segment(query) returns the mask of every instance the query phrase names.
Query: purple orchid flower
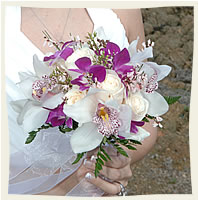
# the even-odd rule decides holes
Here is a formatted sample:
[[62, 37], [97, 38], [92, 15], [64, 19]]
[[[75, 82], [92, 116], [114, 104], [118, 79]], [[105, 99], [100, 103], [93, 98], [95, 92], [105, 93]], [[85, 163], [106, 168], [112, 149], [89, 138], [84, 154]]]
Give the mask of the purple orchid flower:
[[115, 70], [121, 80], [121, 81], [124, 85], [126, 89], [126, 95], [128, 98], [128, 93], [127, 86], [125, 84], [124, 80], [126, 79], [127, 75], [127, 73], [133, 71], [134, 69], [135, 68], [131, 65], [126, 65], [130, 60], [130, 56], [128, 51], [125, 47], [124, 49], [115, 55], [113, 59], [113, 68], [111, 69]]
[[108, 42], [106, 46], [106, 48], [101, 48], [99, 51], [99, 54], [98, 53], [98, 52], [95, 52], [97, 56], [98, 55], [101, 55], [101, 53], [103, 50], [106, 57], [108, 55], [113, 56], [120, 52], [120, 49], [118, 45], [114, 43], [110, 42]]
[[65, 113], [63, 111], [64, 101], [63, 103], [54, 109], [44, 108], [51, 111], [50, 112], [46, 121], [46, 123], [52, 123], [50, 124], [54, 127], [63, 125], [65, 122], [65, 120], [66, 122], [66, 123], [67, 127], [72, 128], [73, 124], [73, 122], [72, 118], [67, 119], [67, 122], [66, 119], [66, 117]]
[[80, 75], [79, 77], [71, 81], [72, 84], [75, 85], [77, 85], [81, 87], [79, 89], [82, 91], [88, 89], [89, 89], [89, 87], [88, 83], [83, 83], [83, 79], [84, 75]]
[[146, 123], [142, 121], [133, 121], [132, 119], [131, 124], [130, 132], [133, 133], [137, 133], [138, 131], [137, 127], [135, 126], [142, 126]]
[[66, 122], [67, 127], [72, 128], [73, 128], [73, 122], [72, 118], [69, 118]]
[[73, 49], [68, 46], [71, 46], [74, 42], [72, 41], [67, 42], [65, 43], [60, 51], [56, 51], [54, 55], [53, 53], [53, 55], [44, 57], [44, 61], [43, 59], [44, 62], [51, 60], [53, 60], [49, 63], [50, 67], [54, 62], [55, 64], [56, 60], [61, 58], [65, 60], [75, 51]]
[[117, 136], [121, 139], [125, 139], [125, 137], [119, 135]]
[[130, 56], [128, 51], [125, 47], [124, 49], [114, 56], [113, 63], [113, 68], [111, 68], [117, 72], [117, 73], [121, 72], [122, 74], [126, 74], [127, 72], [131, 72], [133, 70], [133, 66], [129, 65], [125, 65], [130, 61]]
[[[135, 126], [142, 126], [146, 123], [142, 121], [133, 121], [132, 119], [131, 124], [130, 131], [131, 133], [135, 133], [135, 135], [138, 131], [137, 127]], [[119, 135], [117, 136], [121, 139], [125, 139], [125, 137]]]
[[79, 69], [70, 69], [70, 71], [74, 71], [83, 74], [78, 77], [78, 78], [71, 81], [72, 84], [75, 84], [80, 86], [80, 90], [83, 90], [89, 88], [87, 84], [82, 82], [83, 80], [84, 75], [88, 73], [91, 74], [92, 74], [92, 79], [94, 82], [96, 78], [98, 80], [96, 81], [103, 82], [105, 80], [106, 74], [106, 70], [104, 66], [98, 65], [91, 65], [91, 59], [87, 57], [81, 57], [83, 58], [79, 58], [75, 63], [78, 68]]

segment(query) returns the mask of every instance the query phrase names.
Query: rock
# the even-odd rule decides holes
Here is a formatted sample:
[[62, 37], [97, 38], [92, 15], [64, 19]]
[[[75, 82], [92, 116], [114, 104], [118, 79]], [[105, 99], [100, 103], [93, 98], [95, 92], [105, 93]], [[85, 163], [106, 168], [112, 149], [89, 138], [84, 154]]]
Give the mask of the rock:
[[180, 22], [180, 18], [178, 16], [174, 15], [167, 15], [167, 24], [171, 26], [177, 26]]
[[153, 32], [153, 26], [149, 23], [145, 22], [144, 24], [145, 34], [147, 35]]

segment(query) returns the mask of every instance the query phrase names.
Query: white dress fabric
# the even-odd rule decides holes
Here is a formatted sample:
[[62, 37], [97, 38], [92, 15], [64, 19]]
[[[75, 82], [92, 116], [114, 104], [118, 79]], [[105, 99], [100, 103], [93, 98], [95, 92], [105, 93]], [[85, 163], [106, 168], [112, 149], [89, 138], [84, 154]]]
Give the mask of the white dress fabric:
[[[37, 54], [41, 61], [43, 58], [43, 53], [33, 45], [29, 39], [20, 31], [21, 15], [21, 7], [11, 6], [6, 6], [5, 39], [5, 58], [6, 80], [6, 89], [8, 118], [8, 125], [10, 144], [10, 170], [8, 192], [10, 194], [36, 194], [47, 191], [52, 188], [77, 170], [82, 161], [75, 165], [70, 164], [74, 161], [76, 155], [72, 152], [69, 141], [71, 134], [61, 134], [58, 130], [58, 128], [54, 128], [40, 131], [37, 135], [35, 139], [31, 144], [25, 145], [25, 142], [27, 135], [20, 126], [19, 127], [16, 121], [17, 115], [10, 106], [9, 102], [12, 101], [25, 98], [16, 83], [19, 82], [18, 72], [29, 71], [33, 72], [33, 55]], [[116, 14], [111, 9], [89, 8], [87, 10], [91, 19], [94, 24], [94, 30], [101, 26], [103, 27], [107, 38], [119, 45], [122, 50], [125, 46], [127, 48], [129, 45], [124, 28]], [[68, 193], [65, 195], [72, 196], [101, 196], [104, 192], [84, 180], [83, 180]], [[55, 172], [59, 169], [61, 170], [57, 173]]]

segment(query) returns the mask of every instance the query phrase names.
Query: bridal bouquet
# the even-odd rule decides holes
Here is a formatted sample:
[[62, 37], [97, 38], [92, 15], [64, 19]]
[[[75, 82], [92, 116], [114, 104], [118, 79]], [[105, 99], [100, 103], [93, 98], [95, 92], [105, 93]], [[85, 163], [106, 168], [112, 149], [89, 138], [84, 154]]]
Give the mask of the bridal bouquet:
[[61, 133], [72, 134], [70, 142], [73, 152], [77, 154], [76, 163], [83, 157], [85, 153], [98, 147], [98, 151], [95, 168], [95, 176], [97, 177], [104, 164], [104, 162], [111, 159], [103, 147], [107, 144], [113, 146], [118, 152], [124, 156], [128, 156], [123, 146], [131, 150], [136, 150], [135, 146], [150, 135], [142, 126], [152, 118], [153, 125], [162, 127], [161, 123], [162, 119], [160, 116], [167, 112], [169, 107], [168, 104], [174, 103], [179, 97], [163, 97], [156, 91], [158, 88], [158, 82], [168, 75], [171, 71], [171, 67], [164, 65], [159, 65], [153, 62], [144, 62], [145, 59], [153, 57], [152, 51], [154, 43], [150, 41], [143, 44], [143, 50], [137, 50], [138, 38], [130, 44], [128, 48], [121, 49], [118, 45], [106, 39], [102, 27], [92, 34], [88, 34], [86, 43], [74, 38], [70, 41], [63, 43], [57, 43], [53, 41], [46, 31], [44, 32], [46, 41], [56, 47], [57, 51], [53, 54], [46, 55], [41, 62], [35, 54], [33, 58], [33, 64], [35, 73], [25, 72], [19, 72], [20, 81], [18, 84], [27, 99], [11, 102], [13, 109], [19, 114], [17, 120], [18, 124], [23, 126], [24, 131], [28, 133], [26, 144], [31, 143], [34, 139], [40, 130], [54, 127], [58, 127]]

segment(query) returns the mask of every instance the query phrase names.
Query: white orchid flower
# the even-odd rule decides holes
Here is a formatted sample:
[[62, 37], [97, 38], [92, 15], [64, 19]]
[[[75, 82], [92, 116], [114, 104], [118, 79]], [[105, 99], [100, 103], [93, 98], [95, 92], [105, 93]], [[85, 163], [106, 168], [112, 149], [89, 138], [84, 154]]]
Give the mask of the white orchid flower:
[[61, 104], [63, 100], [62, 99], [63, 94], [61, 93], [54, 95], [50, 93], [47, 93], [44, 98], [43, 98], [39, 101], [34, 98], [33, 99], [32, 92], [33, 94], [32, 86], [35, 81], [41, 79], [42, 75], [46, 74], [47, 75], [48, 75], [53, 71], [46, 65], [42, 61], [41, 62], [35, 54], [33, 57], [33, 64], [35, 72], [35, 74], [28, 72], [19, 73], [20, 80], [21, 80], [18, 84], [26, 99], [19, 100], [10, 102], [13, 109], [19, 114], [17, 120], [18, 124], [23, 126], [24, 131], [28, 133], [40, 127], [46, 122], [49, 112], [49, 110], [45, 109], [44, 108], [44, 107], [52, 109], [57, 107], [57, 105]]
[[79, 123], [79, 126], [72, 134], [70, 142], [74, 153], [80, 153], [84, 152], [89, 151], [97, 147], [102, 141], [104, 136], [114, 135], [118, 137], [124, 137], [127, 139], [132, 139], [142, 141], [144, 138], [149, 136], [149, 133], [142, 128], [138, 128], [138, 134], [130, 133], [131, 123], [131, 108], [127, 105], [118, 103], [114, 100], [109, 100], [109, 94], [107, 91], [95, 89], [90, 89], [87, 96], [79, 101], [72, 105], [64, 105], [64, 113]]
[[[170, 73], [171, 69], [171, 67], [167, 65], [158, 65], [157, 63], [151, 62], [145, 62], [145, 60], [149, 58], [153, 58], [153, 49], [152, 45], [150, 45], [146, 47], [145, 43], [143, 43], [144, 48], [141, 50], [137, 50], [137, 46], [139, 39], [139, 37], [137, 37], [137, 40], [132, 41], [128, 48], [128, 50], [130, 57], [130, 63], [135, 66], [138, 65], [142, 65], [143, 63], [142, 69], [149, 77], [155, 72], [157, 72], [158, 79], [156, 80], [158, 81], [162, 80], [165, 77]], [[147, 43], [150, 44], [150, 42]]]
[[[130, 64], [134, 66], [138, 66], [136, 65], [142, 66], [141, 71], [145, 72], [148, 80], [147, 87], [146, 89], [140, 90], [139, 95], [146, 99], [149, 104], [147, 114], [151, 115], [156, 117], [162, 115], [167, 112], [169, 107], [164, 97], [155, 91], [158, 87], [158, 83], [157, 82], [161, 80], [169, 74], [171, 70], [171, 67], [167, 65], [158, 65], [157, 63], [151, 62], [145, 62], [146, 59], [154, 57], [153, 56], [153, 49], [152, 47], [153, 45], [149, 40], [147, 48], [144, 42], [143, 44], [144, 48], [141, 50], [137, 50], [137, 46], [139, 38], [138, 36], [137, 40], [135, 40], [129, 45], [128, 50], [130, 57]], [[142, 117], [138, 119], [140, 120], [144, 117], [142, 115]]]

